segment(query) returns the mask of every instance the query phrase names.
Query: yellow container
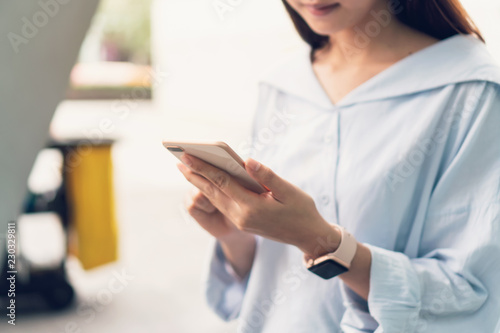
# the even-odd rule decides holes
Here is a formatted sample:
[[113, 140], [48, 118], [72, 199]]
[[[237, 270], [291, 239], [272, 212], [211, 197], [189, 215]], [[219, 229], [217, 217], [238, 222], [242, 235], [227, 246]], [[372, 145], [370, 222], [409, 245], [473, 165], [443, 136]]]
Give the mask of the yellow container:
[[70, 227], [72, 231], [69, 241], [69, 251], [78, 257], [84, 269], [88, 270], [118, 260], [118, 240], [114, 194], [113, 169], [111, 151], [111, 144], [102, 145], [80, 144], [65, 151], [65, 165], [64, 170], [67, 199], [70, 210]]

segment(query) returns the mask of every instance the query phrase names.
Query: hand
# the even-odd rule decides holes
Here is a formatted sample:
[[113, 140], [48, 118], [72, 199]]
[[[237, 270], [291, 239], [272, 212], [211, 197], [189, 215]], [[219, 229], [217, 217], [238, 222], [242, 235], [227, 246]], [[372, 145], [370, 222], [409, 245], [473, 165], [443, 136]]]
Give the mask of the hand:
[[198, 190], [192, 194], [186, 206], [189, 213], [198, 223], [198, 224], [213, 236], [218, 239], [226, 258], [229, 262], [238, 276], [242, 279], [247, 276], [252, 266], [256, 245], [255, 236], [240, 230], [223, 214], [212, 204], [204, 194]]
[[265, 237], [277, 241], [298, 246], [308, 257], [316, 257], [326, 253], [335, 251], [340, 241], [340, 233], [324, 220], [317, 210], [313, 200], [310, 196], [299, 188], [281, 178], [269, 169], [252, 159], [248, 159], [245, 167], [250, 176], [271, 190], [267, 193], [258, 194], [246, 189], [238, 183], [227, 173], [193, 156], [184, 154], [181, 159], [188, 167], [181, 164], [177, 165], [188, 181], [195, 185], [219, 212], [235, 225], [236, 229]]
[[223, 239], [240, 232], [240, 230], [224, 215], [220, 212], [200, 190], [197, 189], [190, 197], [186, 205], [186, 208], [188, 212], [197, 222], [200, 226], [217, 239]]

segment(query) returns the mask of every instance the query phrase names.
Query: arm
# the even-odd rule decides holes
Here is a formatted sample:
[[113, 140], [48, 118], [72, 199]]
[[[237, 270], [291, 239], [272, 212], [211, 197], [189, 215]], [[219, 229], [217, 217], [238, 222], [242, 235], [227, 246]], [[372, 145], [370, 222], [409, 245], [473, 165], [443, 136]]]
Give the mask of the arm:
[[198, 191], [191, 196], [189, 201], [186, 205], [189, 213], [201, 227], [214, 237], [210, 262], [207, 271], [205, 292], [208, 304], [221, 318], [227, 321], [234, 319], [238, 315], [242, 302], [248, 276], [253, 262], [256, 246], [256, 240], [254, 235], [238, 230], [231, 221], [218, 210], [201, 192]]
[[[368, 301], [370, 311], [385, 332], [395, 332], [403, 326], [405, 331], [430, 332], [434, 331], [467, 332], [472, 331], [493, 332], [498, 321], [500, 290], [498, 282], [500, 278], [500, 130], [500, 89], [496, 84], [478, 83], [481, 92], [473, 113], [456, 126], [467, 129], [461, 144], [434, 187], [429, 203], [419, 244], [419, 251], [416, 258], [411, 258], [406, 255], [371, 246], [372, 260], [370, 291]], [[388, 270], [395, 273], [387, 275]]]
[[208, 304], [213, 311], [221, 318], [226, 321], [232, 320], [238, 316], [241, 308], [248, 281], [248, 275], [244, 278], [239, 277], [225, 256], [220, 243], [214, 239], [211, 256], [206, 275], [204, 279], [205, 283], [205, 293]]
[[238, 232], [238, 233], [218, 239], [225, 257], [238, 277], [242, 280], [247, 277], [251, 269], [255, 255], [256, 245], [256, 240], [254, 235], [243, 232]]
[[[368, 300], [369, 313], [379, 324], [379, 332], [414, 332], [422, 326], [437, 327], [443, 330], [450, 315], [455, 317], [449, 324], [462, 331], [467, 327], [495, 325], [500, 309], [497, 300], [484, 305], [489, 293], [499, 298], [500, 288], [492, 282], [500, 280], [500, 132], [500, 96], [498, 86], [492, 86], [480, 100], [469, 131], [456, 158], [444, 173], [434, 190], [429, 208], [428, 219], [422, 238], [420, 258], [410, 258], [404, 254], [375, 247], [361, 244], [352, 264], [351, 271], [339, 277], [358, 294]], [[232, 180], [229, 175], [191, 156], [184, 155], [183, 161], [188, 167], [180, 167], [186, 178], [203, 192], [215, 206], [233, 221], [238, 229], [298, 247], [310, 258], [336, 250], [340, 237], [319, 214], [312, 199], [298, 188], [282, 179], [268, 168], [251, 159], [246, 164], [247, 170], [252, 177], [269, 188], [272, 193], [256, 194], [245, 189]], [[472, 321], [470, 316], [481, 308], [481, 313]]]
[[[370, 314], [379, 324], [380, 332], [415, 332], [418, 327], [436, 324], [441, 330], [449, 324], [449, 316], [456, 316], [452, 323], [464, 327], [463, 320], [483, 306], [489, 292], [500, 293], [500, 289], [490, 281], [500, 281], [500, 239], [498, 235], [500, 210], [497, 193], [497, 203], [485, 201], [479, 212], [483, 212], [468, 222], [469, 228], [477, 226], [478, 222], [484, 223], [485, 229], [480, 232], [474, 230], [455, 234], [453, 247], [440, 249], [440, 244], [435, 245], [438, 250], [430, 251], [422, 257], [413, 259], [401, 253], [361, 244], [352, 263], [351, 271], [339, 277], [362, 297], [367, 297]], [[315, 213], [314, 206], [300, 190], [285, 189], [281, 192], [274, 182], [283, 184], [281, 179], [262, 165], [258, 171], [254, 171], [253, 176], [272, 189], [279, 201], [270, 195], [247, 194], [246, 200], [239, 199], [241, 189], [227, 189], [236, 182], [214, 183], [184, 168], [186, 178], [205, 192], [220, 209], [225, 209], [228, 215], [234, 214], [235, 225], [242, 230], [296, 246], [311, 257], [336, 250], [335, 231]], [[428, 221], [433, 225], [440, 225], [445, 229], [439, 232], [440, 239], [448, 241], [446, 230], [449, 221]], [[211, 167], [194, 158], [190, 166], [200, 172]], [[490, 260], [486, 263], [485, 278], [491, 282], [487, 286], [479, 277], [484, 260]], [[234, 191], [230, 197], [235, 199], [224, 201], [221, 190]], [[491, 316], [494, 311], [500, 311], [498, 308], [482, 309], [483, 316]], [[262, 178], [256, 176], [256, 172], [267, 174]], [[458, 226], [464, 225], [464, 220], [456, 220]], [[485, 212], [492, 213], [493, 217], [484, 216]], [[255, 165], [250, 159], [248, 166]], [[222, 179], [220, 174], [215, 179]]]

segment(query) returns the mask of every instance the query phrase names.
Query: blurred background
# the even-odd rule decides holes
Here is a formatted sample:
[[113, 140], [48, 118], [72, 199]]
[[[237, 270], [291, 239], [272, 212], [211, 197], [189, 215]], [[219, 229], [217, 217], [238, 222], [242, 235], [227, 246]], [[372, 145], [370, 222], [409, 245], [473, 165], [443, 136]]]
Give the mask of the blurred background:
[[[65, 193], [66, 199], [114, 202], [113, 211], [102, 211], [112, 222], [106, 231], [117, 243], [117, 253], [105, 245], [106, 240], [93, 240], [96, 246], [109, 253], [111, 264], [92, 263], [92, 253], [85, 264], [73, 255], [66, 255], [66, 243], [68, 239], [71, 253], [82, 255], [72, 227], [68, 227], [54, 214], [29, 214], [20, 219], [17, 230], [21, 239], [20, 250], [26, 258], [20, 263], [34, 271], [56, 266], [63, 259], [69, 285], [75, 290], [75, 304], [58, 311], [52, 310], [66, 298], [51, 295], [52, 309], [32, 296], [18, 303], [16, 326], [8, 325], [4, 315], [0, 323], [1, 332], [209, 332], [235, 332], [235, 323], [224, 323], [207, 308], [202, 292], [201, 277], [206, 264], [210, 239], [185, 213], [183, 202], [190, 187], [176, 168], [176, 160], [160, 145], [163, 139], [225, 141], [244, 156], [238, 148], [248, 137], [256, 99], [256, 85], [259, 75], [292, 52], [305, 47], [296, 34], [280, 1], [258, 0], [249, 1], [179, 0], [102, 0], [93, 18], [70, 76], [70, 82], [63, 101], [59, 104], [50, 125], [51, 148], [39, 153], [28, 183], [31, 195], [26, 205], [33, 211], [45, 202], [58, 197], [57, 190], [65, 181], [75, 185], [77, 172], [66, 175], [63, 171], [75, 149], [90, 146], [91, 153], [80, 153], [79, 157], [91, 156], [104, 146], [103, 155], [91, 161], [90, 168], [109, 171], [99, 193], [82, 199], [82, 194]], [[462, 0], [485, 37], [491, 51], [500, 62], [500, 4], [494, 0]], [[88, 177], [90, 171], [78, 163], [74, 169]], [[65, 15], [64, 6], [57, 15]]]

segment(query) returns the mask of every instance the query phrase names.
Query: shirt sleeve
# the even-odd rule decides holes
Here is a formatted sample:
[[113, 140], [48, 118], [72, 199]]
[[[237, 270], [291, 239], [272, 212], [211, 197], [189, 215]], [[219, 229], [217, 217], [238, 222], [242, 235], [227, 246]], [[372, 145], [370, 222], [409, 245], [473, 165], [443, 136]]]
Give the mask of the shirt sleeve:
[[213, 311], [221, 318], [226, 321], [232, 320], [238, 317], [241, 307], [248, 280], [248, 277], [242, 280], [238, 277], [227, 261], [220, 245], [217, 241], [213, 241], [212, 252], [205, 284], [205, 293], [208, 304]]
[[425, 221], [420, 240], [417, 259], [403, 254], [367, 244], [372, 254], [372, 261], [368, 305], [371, 316], [379, 323], [376, 333], [403, 332], [493, 332], [499, 322], [500, 304], [500, 200], [500, 88], [495, 84], [483, 82], [477, 105], [467, 125], [467, 132], [459, 148], [435, 185], [430, 198]]

